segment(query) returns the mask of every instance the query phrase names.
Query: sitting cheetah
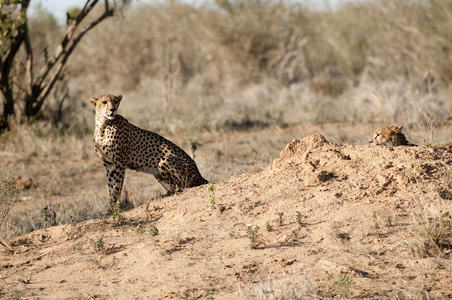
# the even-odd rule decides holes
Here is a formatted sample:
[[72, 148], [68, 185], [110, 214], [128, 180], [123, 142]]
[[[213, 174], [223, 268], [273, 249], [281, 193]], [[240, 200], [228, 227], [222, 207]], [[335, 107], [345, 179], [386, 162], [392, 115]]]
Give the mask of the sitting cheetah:
[[202, 185], [208, 183], [201, 175], [193, 159], [177, 145], [157, 134], [137, 127], [131, 124], [117, 112], [122, 96], [116, 96], [108, 94], [98, 98], [92, 97], [88, 100], [96, 109], [94, 140], [94, 148], [106, 169], [107, 173], [110, 204], [113, 210], [120, 197], [126, 168], [152, 174], [167, 189], [168, 193], [172, 193], [178, 188], [182, 189]]
[[369, 141], [370, 144], [377, 145], [400, 146], [404, 145], [405, 146], [416, 146], [416, 145], [409, 143], [405, 136], [401, 131], [403, 126], [385, 126], [375, 130], [372, 137]]

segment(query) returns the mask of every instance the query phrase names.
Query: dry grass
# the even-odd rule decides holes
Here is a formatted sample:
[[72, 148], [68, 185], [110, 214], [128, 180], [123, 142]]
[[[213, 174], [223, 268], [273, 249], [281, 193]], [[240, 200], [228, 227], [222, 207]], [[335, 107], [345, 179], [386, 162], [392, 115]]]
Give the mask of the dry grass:
[[3, 223], [8, 215], [11, 209], [17, 201], [18, 196], [19, 192], [15, 178], [11, 177], [7, 174], [0, 174], [0, 228], [2, 227]]
[[422, 257], [426, 256], [433, 257], [442, 256], [444, 251], [445, 250], [449, 249], [452, 243], [452, 236], [451, 213], [449, 210], [445, 209], [444, 201], [448, 201], [441, 196], [441, 193], [437, 192], [436, 199], [426, 199], [422, 192], [420, 192], [417, 200], [416, 198], [417, 209], [413, 211], [413, 227], [414, 231], [419, 237], [419, 243], [413, 246], [412, 250], [418, 255]]

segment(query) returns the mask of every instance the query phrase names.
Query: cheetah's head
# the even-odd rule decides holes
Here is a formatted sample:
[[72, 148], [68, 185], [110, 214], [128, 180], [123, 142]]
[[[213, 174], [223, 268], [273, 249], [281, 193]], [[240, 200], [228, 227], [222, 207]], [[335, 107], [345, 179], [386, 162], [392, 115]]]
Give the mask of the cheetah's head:
[[398, 146], [398, 141], [403, 133], [401, 133], [403, 126], [384, 126], [386, 127], [382, 127], [375, 130], [372, 137], [368, 142], [374, 145], [381, 145]]
[[96, 116], [101, 116], [107, 118], [108, 120], [112, 120], [115, 118], [121, 99], [122, 101], [122, 95], [116, 96], [109, 94], [105, 94], [107, 95], [104, 95], [99, 98], [91, 97], [89, 100], [91, 104], [95, 107], [96, 111]]

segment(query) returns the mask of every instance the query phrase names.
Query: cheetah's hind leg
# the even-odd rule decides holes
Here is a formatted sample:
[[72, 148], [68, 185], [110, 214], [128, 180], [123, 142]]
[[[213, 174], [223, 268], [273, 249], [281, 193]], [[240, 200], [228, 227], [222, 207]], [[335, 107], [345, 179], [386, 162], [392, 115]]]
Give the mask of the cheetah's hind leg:
[[167, 196], [173, 195], [177, 190], [176, 186], [175, 185], [168, 182], [168, 180], [165, 180], [163, 176], [159, 175], [155, 175], [155, 177], [160, 184], [164, 187], [167, 192], [166, 195]]

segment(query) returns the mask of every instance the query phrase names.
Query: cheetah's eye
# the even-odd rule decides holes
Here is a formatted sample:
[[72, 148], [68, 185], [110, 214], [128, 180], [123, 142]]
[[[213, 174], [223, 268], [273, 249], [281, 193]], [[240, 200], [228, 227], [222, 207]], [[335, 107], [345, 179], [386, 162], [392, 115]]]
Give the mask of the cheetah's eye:
[[103, 104], [106, 105], [107, 103], [107, 101], [103, 101]]

